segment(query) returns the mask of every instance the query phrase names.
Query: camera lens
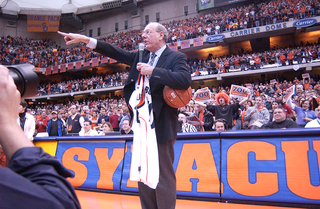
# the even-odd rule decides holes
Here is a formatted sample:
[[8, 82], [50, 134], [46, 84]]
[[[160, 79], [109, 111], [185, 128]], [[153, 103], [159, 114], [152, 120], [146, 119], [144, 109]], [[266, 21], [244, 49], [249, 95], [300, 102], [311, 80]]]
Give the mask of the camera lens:
[[37, 89], [39, 85], [39, 78], [35, 72], [34, 71], [34, 66], [30, 64], [22, 64], [20, 65], [16, 65], [6, 66], [9, 70], [9, 74], [13, 79], [16, 86], [21, 95], [21, 98], [25, 98], [32, 97], [38, 94]]

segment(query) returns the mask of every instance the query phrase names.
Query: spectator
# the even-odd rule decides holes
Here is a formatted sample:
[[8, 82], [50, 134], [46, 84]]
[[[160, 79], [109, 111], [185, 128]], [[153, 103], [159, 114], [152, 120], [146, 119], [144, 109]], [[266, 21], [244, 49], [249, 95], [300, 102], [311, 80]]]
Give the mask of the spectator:
[[257, 56], [254, 58], [255, 68], [256, 69], [260, 69], [260, 66], [261, 60], [259, 56]]
[[269, 117], [269, 122], [275, 121], [274, 120], [274, 118], [273, 117], [275, 108], [279, 107], [279, 102], [278, 101], [274, 101], [271, 103], [271, 108], [272, 106], [271, 110], [269, 110], [270, 117], [269, 115], [270, 119]]
[[83, 126], [84, 119], [78, 112], [76, 105], [72, 105], [70, 108], [71, 115], [68, 117], [67, 122], [68, 133], [79, 133], [81, 129]]
[[115, 132], [113, 130], [113, 128], [110, 122], [105, 122], [102, 126], [102, 132], [100, 132], [100, 135], [105, 135], [111, 132]]
[[291, 108], [289, 106], [284, 100], [285, 99], [281, 98], [283, 99], [278, 101], [279, 105], [280, 106], [284, 108], [286, 112], [286, 115], [291, 114], [293, 114], [293, 112]]
[[286, 112], [284, 108], [280, 107], [275, 107], [273, 113], [273, 115], [274, 121], [271, 121], [264, 125], [263, 128], [268, 129], [278, 129], [295, 128], [299, 128], [298, 124], [294, 121], [287, 119], [286, 118]]
[[114, 131], [119, 131], [119, 122], [120, 122], [119, 118], [120, 112], [121, 111], [118, 107], [114, 107], [116, 108], [113, 108], [113, 112], [111, 116], [110, 114], [109, 121], [112, 125]]
[[281, 54], [279, 57], [280, 63], [282, 66], [286, 66], [286, 58], [285, 54]]
[[29, 140], [33, 140], [33, 136], [35, 132], [35, 118], [30, 114], [26, 112], [27, 104], [24, 100], [21, 100], [19, 108], [19, 114], [18, 123], [22, 129]]
[[317, 118], [317, 116], [314, 111], [309, 109], [310, 107], [310, 102], [307, 100], [303, 100], [301, 104], [301, 108], [300, 106], [293, 105], [291, 98], [288, 99], [288, 104], [295, 112], [297, 116], [297, 123], [301, 128], [305, 127], [306, 124], [310, 121]]
[[183, 113], [179, 113], [178, 118], [179, 123], [181, 123], [181, 132], [197, 132], [197, 131], [196, 127], [192, 125], [187, 122], [187, 118], [186, 114]]
[[99, 135], [97, 131], [92, 129], [91, 128], [91, 124], [92, 124], [90, 120], [88, 120], [88, 119], [84, 121], [83, 124], [83, 129], [79, 132], [79, 136], [95, 136]]
[[219, 119], [222, 118], [226, 120], [227, 122], [228, 128], [230, 128], [230, 130], [233, 126], [233, 115], [237, 112], [239, 111], [240, 106], [246, 102], [250, 94], [248, 94], [248, 97], [240, 102], [235, 103], [233, 104], [229, 104], [229, 100], [230, 100], [228, 95], [224, 93], [219, 93], [215, 95], [215, 97], [216, 103], [219, 105], [208, 105], [206, 106], [207, 110], [211, 112], [215, 117], [215, 119]]
[[130, 126], [130, 121], [129, 119], [125, 119], [123, 122], [123, 124], [122, 128], [120, 132], [122, 134], [133, 134], [133, 131]]
[[87, 106], [83, 106], [82, 110], [81, 115], [84, 119], [85, 121], [87, 119], [91, 121], [91, 119], [92, 117], [88, 106], [86, 105]]
[[97, 125], [98, 118], [97, 117], [97, 113], [98, 112], [94, 111], [93, 110], [91, 119], [92, 125], [92, 129], [96, 127]]
[[253, 104], [252, 100], [247, 100], [244, 104], [244, 108], [242, 112], [241, 112], [242, 128], [243, 129], [248, 129], [248, 125], [249, 123], [248, 121], [244, 121], [244, 118], [243, 118], [245, 114], [248, 109], [248, 108], [253, 106]]
[[66, 118], [69, 117], [65, 114], [67, 113], [64, 113], [60, 111], [59, 113], [58, 111], [58, 115], [57, 115], [59, 120], [60, 118], [63, 123], [65, 129], [66, 127]]
[[294, 55], [294, 53], [292, 49], [288, 54], [287, 56], [288, 58], [289, 65], [293, 65]]
[[315, 109], [315, 113], [317, 116], [317, 118], [309, 122], [305, 125], [305, 128], [309, 128], [318, 127], [316, 128], [320, 127], [320, 106], [319, 106]]
[[298, 97], [302, 95], [304, 92], [303, 85], [299, 84], [297, 85], [296, 86], [296, 94]]
[[[69, 116], [69, 114], [66, 110], [66, 112], [61, 114], [61, 118], [64, 122], [66, 128], [66, 122]], [[58, 115], [59, 117], [59, 114]]]
[[42, 111], [41, 116], [36, 122], [36, 127], [37, 133], [46, 132], [46, 129], [47, 123], [49, 120], [49, 118], [47, 116], [46, 111]]
[[226, 120], [222, 118], [215, 120], [214, 123], [213, 130], [218, 131], [224, 131], [228, 130], [228, 126]]
[[102, 125], [102, 119], [106, 120], [105, 121], [105, 122], [109, 122], [109, 116], [107, 114], [106, 109], [102, 108], [100, 112], [100, 114], [101, 114], [99, 118], [98, 117], [97, 125], [100, 126]]
[[251, 129], [258, 129], [262, 127], [265, 124], [269, 122], [269, 112], [264, 106], [263, 100], [261, 96], [256, 96], [255, 99], [255, 106], [248, 108], [248, 109], [243, 117], [245, 121], [248, 121], [248, 128]]
[[[212, 113], [206, 110], [206, 105], [204, 103], [196, 101], [195, 110], [195, 114], [198, 118], [200, 120], [200, 124], [204, 129], [204, 131], [211, 131], [212, 129], [213, 121], [213, 117]], [[203, 131], [199, 129], [198, 129], [198, 131]]]
[[131, 117], [130, 116], [128, 107], [125, 106], [123, 109], [123, 113], [121, 114], [119, 118], [122, 118], [120, 119], [119, 128], [121, 129], [122, 128], [123, 120], [125, 119], [129, 119], [130, 121]]
[[64, 136], [65, 134], [65, 128], [64, 123], [61, 118], [60, 120], [58, 117], [57, 112], [55, 110], [51, 112], [52, 118], [48, 121], [47, 126], [47, 131], [49, 136]]
[[304, 88], [305, 92], [306, 91], [310, 90], [310, 80], [309, 82], [310, 78], [308, 79], [303, 78], [303, 83], [302, 81]]

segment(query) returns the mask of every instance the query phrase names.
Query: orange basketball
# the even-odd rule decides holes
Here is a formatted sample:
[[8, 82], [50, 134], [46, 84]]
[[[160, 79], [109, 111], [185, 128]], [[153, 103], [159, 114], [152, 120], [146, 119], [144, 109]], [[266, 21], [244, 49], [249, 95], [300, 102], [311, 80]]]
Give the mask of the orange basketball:
[[176, 90], [171, 88], [167, 86], [165, 86], [163, 90], [163, 96], [166, 103], [170, 106], [174, 108], [178, 108], [186, 106], [188, 104], [192, 97], [192, 91], [190, 86], [187, 90]]

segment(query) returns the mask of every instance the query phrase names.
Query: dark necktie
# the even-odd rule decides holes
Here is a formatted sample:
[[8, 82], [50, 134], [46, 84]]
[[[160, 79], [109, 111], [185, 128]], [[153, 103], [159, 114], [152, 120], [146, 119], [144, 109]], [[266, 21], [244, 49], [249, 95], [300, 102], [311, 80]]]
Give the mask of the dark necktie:
[[149, 65], [153, 66], [155, 59], [156, 56], [158, 56], [154, 53], [152, 53], [150, 58]]
[[[153, 66], [155, 59], [156, 55], [157, 56], [155, 53], [151, 53], [151, 56], [149, 61], [149, 65], [152, 66]], [[149, 79], [150, 79], [151, 75], [149, 75], [145, 76]]]

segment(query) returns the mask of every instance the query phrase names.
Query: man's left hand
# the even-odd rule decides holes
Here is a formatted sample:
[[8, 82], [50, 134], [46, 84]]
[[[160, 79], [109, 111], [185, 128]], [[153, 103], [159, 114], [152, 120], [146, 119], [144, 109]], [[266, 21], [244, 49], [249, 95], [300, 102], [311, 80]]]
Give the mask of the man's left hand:
[[151, 75], [154, 69], [155, 68], [145, 63], [137, 63], [137, 70], [141, 72], [142, 75]]

